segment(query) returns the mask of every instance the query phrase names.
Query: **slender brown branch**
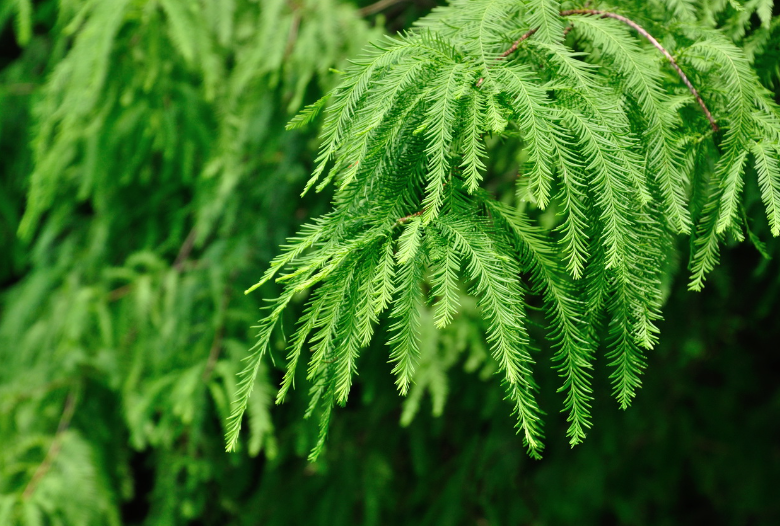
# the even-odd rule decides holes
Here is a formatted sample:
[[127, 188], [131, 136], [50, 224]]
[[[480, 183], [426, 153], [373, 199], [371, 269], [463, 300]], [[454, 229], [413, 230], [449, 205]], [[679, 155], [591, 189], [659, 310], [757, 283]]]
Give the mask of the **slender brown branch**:
[[[538, 28], [533, 28], [524, 34], [512, 44], [512, 46], [501, 54], [496, 60], [501, 60], [509, 55], [518, 49], [519, 45], [525, 40], [529, 38], [538, 31]], [[483, 84], [485, 78], [480, 78], [475, 86], [478, 88]]]
[[289, 57], [292, 52], [294, 48], [296, 43], [301, 21], [301, 17], [300, 13], [297, 9], [293, 16], [292, 23], [289, 32], [284, 54], [285, 58]]
[[665, 56], [669, 61], [698, 103], [710, 123], [712, 130], [716, 132], [720, 129], [699, 93], [677, 63], [671, 54], [649, 33], [641, 26], [632, 20], [615, 13], [592, 9], [576, 9], [559, 12], [561, 16], [578, 15], [576, 14], [601, 16], [603, 18], [611, 18], [624, 23], [632, 28], [645, 38]]
[[203, 381], [207, 383], [211, 376], [221, 353], [222, 347], [222, 342], [225, 330], [224, 323], [220, 325], [215, 334], [207, 361], [202, 377]]
[[66, 398], [62, 414], [55, 435], [43, 461], [37, 468], [24, 490], [22, 496], [24, 500], [29, 499], [33, 494], [39, 483], [51, 468], [58, 455], [61, 450], [63, 437], [69, 426], [75, 411], [76, 403], [76, 395], [74, 391], [70, 391]]
[[406, 222], [415, 217], [422, 215], [424, 211], [422, 210], [406, 216], [398, 219], [397, 222], [398, 224], [402, 224]]
[[193, 248], [197, 235], [195, 228], [193, 228], [190, 232], [180, 248], [173, 266], [174, 269], [180, 272], [183, 270], [183, 267]]
[[[581, 15], [601, 16], [603, 18], [611, 18], [624, 23], [634, 29], [645, 38], [665, 56], [673, 67], [696, 100], [708, 120], [713, 131], [715, 132], [719, 131], [719, 127], [698, 91], [693, 85], [677, 63], [673, 56], [646, 30], [637, 23], [630, 19], [621, 15], [614, 13], [600, 10], [590, 9], [575, 9], [571, 10], [560, 11], [560, 16]], [[500, 60], [506, 57], [518, 49], [519, 44], [534, 34], [539, 28], [535, 28], [530, 30], [522, 36], [497, 59]], [[480, 78], [476, 85], [478, 89], [484, 81], [484, 78]], [[568, 26], [564, 31], [564, 36], [570, 31], [572, 26]]]
[[5, 92], [11, 95], [27, 95], [32, 93], [41, 86], [41, 84], [29, 83], [16, 83], [14, 84], [10, 84], [0, 85], [0, 92]]
[[404, 2], [408, 0], [379, 0], [379, 1], [358, 10], [358, 14], [361, 16], [369, 16], [377, 13], [398, 3]]
[[[172, 266], [178, 273], [182, 272], [189, 256], [194, 246], [197, 235], [197, 231], [193, 228], [189, 233], [182, 245]], [[130, 283], [109, 291], [108, 301], [113, 302], [117, 301], [132, 292], [133, 288], [133, 283]]]
[[218, 327], [215, 332], [207, 361], [202, 377], [204, 382], [208, 382], [211, 376], [219, 358], [223, 347], [223, 340], [225, 329], [225, 313], [230, 301], [230, 287], [226, 287], [222, 300], [220, 320]]
[[501, 56], [496, 60], [501, 60], [506, 57], [510, 54], [517, 50], [520, 43], [529, 38], [538, 31], [539, 28], [533, 28], [522, 35], [519, 39], [515, 41], [511, 47], [501, 54]]
[[117, 301], [125, 296], [131, 292], [133, 288], [133, 283], [125, 285], [112, 290], [108, 293], [108, 301], [113, 302]]

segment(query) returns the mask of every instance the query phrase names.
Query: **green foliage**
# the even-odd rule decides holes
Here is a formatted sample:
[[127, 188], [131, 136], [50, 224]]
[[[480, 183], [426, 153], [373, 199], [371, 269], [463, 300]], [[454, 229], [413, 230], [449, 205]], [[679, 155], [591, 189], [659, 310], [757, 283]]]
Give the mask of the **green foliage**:
[[[392, 4], [379, 14], [367, 2], [256, 0], [0, 0], [0, 308], [0, 525], [483, 524], [623, 524], [736, 523], [777, 524], [779, 516], [772, 483], [779, 473], [771, 437], [777, 436], [776, 317], [779, 195], [777, 118], [766, 93], [778, 80], [780, 30], [770, 2], [655, 0], [591, 5], [635, 19], [672, 52], [723, 129], [714, 134], [692, 95], [656, 48], [619, 21], [558, 12], [582, 5], [541, 1], [457, 1], [419, 21], [415, 30], [380, 39], [381, 25], [394, 34], [433, 5], [424, 1]], [[678, 277], [691, 231], [705, 256], [722, 258], [702, 294], [684, 294]], [[632, 412], [619, 413], [602, 393], [612, 388], [628, 404], [646, 364], [650, 369]], [[260, 295], [240, 295], [266, 266], [260, 293], [276, 298], [251, 330]], [[513, 419], [534, 455], [540, 453], [544, 422], [546, 460], [530, 462], [514, 433]], [[740, 231], [771, 261], [746, 248], [719, 249]], [[298, 197], [312, 171], [314, 192]], [[235, 453], [225, 453], [225, 433], [234, 437]], [[532, 29], [507, 57], [500, 56]], [[246, 355], [259, 328], [259, 345]]]
[[[755, 166], [772, 233], [776, 235], [780, 112], [742, 50], [708, 23], [696, 23], [694, 6], [680, 3], [672, 9], [690, 22], [669, 28], [656, 38], [675, 45], [668, 51], [636, 21], [648, 16], [643, 10], [567, 10], [555, 1], [478, 0], [452, 3], [422, 20], [414, 31], [374, 43], [347, 71], [341, 85], [291, 124], [302, 127], [327, 102], [320, 153], [306, 189], [337, 185], [332, 210], [292, 240], [257, 287], [283, 268], [284, 291], [261, 323], [258, 343], [244, 372], [228, 435], [228, 449], [236, 448], [243, 414], [260, 362], [270, 344], [275, 324], [295, 294], [316, 286], [305, 321], [291, 342], [290, 367], [294, 368], [310, 330], [313, 351], [307, 379], [313, 383], [309, 416], [317, 403], [323, 406], [321, 435], [312, 459], [321, 451], [333, 403], [346, 404], [360, 349], [369, 344], [375, 319], [362, 313], [380, 313], [388, 306], [386, 295], [373, 296], [371, 271], [396, 239], [394, 295], [390, 305], [392, 328], [390, 359], [400, 393], [408, 393], [420, 354], [420, 314], [426, 295], [422, 283], [430, 283], [429, 299], [437, 304], [437, 325], [444, 326], [457, 314], [457, 279], [469, 284], [486, 324], [486, 337], [530, 455], [540, 456], [543, 436], [527, 330], [528, 291], [543, 297], [566, 399], [571, 445], [581, 443], [591, 423], [590, 369], [604, 340], [616, 399], [625, 410], [640, 386], [647, 352], [658, 342], [664, 262], [674, 250], [673, 234], [693, 235], [691, 290], [699, 290], [716, 263], [726, 232], [742, 240], [742, 197], [748, 161]], [[559, 209], [557, 227], [548, 232], [532, 226], [532, 220], [481, 189], [488, 137], [513, 141], [523, 154], [527, 193], [540, 209]], [[767, 5], [753, 3], [764, 28], [768, 27]], [[715, 167], [706, 170], [687, 160], [706, 156]]]
[[[231, 1], [68, 1], [48, 2], [31, 12], [28, 3], [2, 3], [2, 13], [15, 13], [18, 28], [44, 23], [49, 34], [15, 33], [20, 44], [27, 44], [20, 59], [2, 71], [2, 187], [0, 194], [3, 293], [0, 329], [0, 524], [118, 524], [120, 503], [134, 497], [129, 451], [153, 450], [158, 470], [150, 519], [164, 525], [191, 519], [205, 512], [206, 482], [217, 477], [214, 457], [225, 454], [220, 436], [237, 392], [236, 378], [256, 301], [235, 295], [235, 286], [272, 257], [270, 249], [290, 234], [294, 219], [279, 229], [274, 216], [296, 217], [295, 186], [309, 169], [301, 152], [308, 138], [305, 134], [283, 134], [284, 124], [306, 99], [331, 87], [334, 75], [329, 71], [376, 33], [355, 15], [353, 7], [337, 2]], [[246, 407], [250, 423], [247, 453], [274, 458], [279, 448], [270, 411], [273, 394], [267, 384], [268, 367], [258, 365], [255, 395]], [[59, 418], [70, 405], [76, 413], [72, 420]]]

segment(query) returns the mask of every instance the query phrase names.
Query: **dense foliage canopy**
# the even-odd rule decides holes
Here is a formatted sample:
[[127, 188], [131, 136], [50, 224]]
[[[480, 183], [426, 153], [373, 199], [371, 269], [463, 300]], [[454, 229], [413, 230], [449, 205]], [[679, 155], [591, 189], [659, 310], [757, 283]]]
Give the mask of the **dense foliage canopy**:
[[[691, 234], [691, 209], [698, 223], [693, 241], [691, 289], [699, 290], [718, 259], [719, 245], [727, 231], [743, 240], [742, 192], [746, 162], [751, 152], [771, 232], [780, 236], [780, 112], [739, 48], [714, 29], [688, 24], [664, 35], [680, 47], [677, 60], [637, 22], [615, 12], [587, 9], [562, 10], [557, 0], [467, 0], [434, 11], [410, 33], [378, 43], [349, 69], [339, 87], [293, 119], [292, 128], [308, 123], [329, 103], [317, 165], [306, 188], [338, 182], [333, 211], [306, 225], [255, 287], [259, 287], [287, 265], [294, 269], [276, 280], [288, 284], [261, 324], [258, 344], [243, 376], [227, 439], [234, 448], [256, 374], [281, 312], [295, 296], [320, 282], [290, 343], [289, 366], [277, 399], [283, 400], [294, 380], [296, 367], [310, 332], [313, 344], [307, 377], [313, 384], [308, 416], [322, 404], [322, 430], [312, 460], [323, 446], [333, 404], [346, 404], [361, 347], [369, 345], [378, 316], [391, 304], [391, 360], [402, 395], [414, 383], [420, 348], [420, 311], [426, 298], [421, 286], [428, 282], [435, 302], [434, 325], [444, 329], [458, 313], [462, 265], [486, 324], [488, 341], [530, 454], [539, 459], [542, 448], [541, 410], [537, 402], [528, 340], [525, 289], [543, 297], [566, 399], [571, 445], [580, 444], [590, 424], [592, 362], [604, 324], [615, 395], [624, 410], [636, 394], [647, 351], [657, 342], [665, 261], [672, 257], [674, 233]], [[542, 209], [559, 208], [553, 234], [534, 227], [528, 217], [481, 190], [487, 138], [511, 140], [524, 159], [519, 195]], [[707, 95], [711, 111], [677, 62], [699, 73], [694, 80]], [[683, 119], [688, 102], [705, 117]], [[640, 46], [630, 28], [658, 48]], [[664, 76], [667, 59], [681, 78]], [[675, 93], [675, 84], [687, 86], [691, 93]], [[519, 275], [530, 276], [526, 288]], [[765, 27], [770, 15], [760, 12]], [[512, 44], [507, 35], [521, 35]]]
[[210, 524], [581, 524], [778, 523], [780, 512], [773, 485], [780, 473], [777, 367], [780, 209], [780, 18], [771, 0], [667, 0], [575, 3], [546, 0], [457, 0], [435, 9], [433, 2], [371, 4], [332, 0], [1, 0], [0, 5], [0, 483], [0, 525]]

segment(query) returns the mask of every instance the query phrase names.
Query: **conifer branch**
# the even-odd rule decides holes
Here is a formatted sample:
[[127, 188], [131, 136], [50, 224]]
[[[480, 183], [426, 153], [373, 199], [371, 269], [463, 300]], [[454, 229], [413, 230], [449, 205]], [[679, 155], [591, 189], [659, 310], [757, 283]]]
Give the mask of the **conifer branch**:
[[[361, 349], [370, 343], [381, 312], [390, 309], [390, 358], [400, 393], [416, 393], [425, 382], [426, 331], [420, 311], [429, 299], [436, 305], [432, 325], [443, 330], [457, 318], [461, 283], [466, 280], [486, 323], [486, 339], [502, 376], [531, 456], [538, 456], [543, 448], [541, 410], [536, 401], [529, 337], [526, 330], [527, 292], [543, 297], [555, 367], [561, 376], [571, 445], [580, 444], [591, 424], [592, 366], [604, 332], [615, 397], [625, 409], [640, 387], [646, 352], [656, 345], [662, 300], [662, 262], [672, 249], [671, 235], [694, 233], [693, 285], [696, 289], [716, 263], [724, 228], [736, 230], [748, 148], [752, 147], [764, 203], [773, 233], [780, 231], [780, 118], [741, 50], [714, 32], [688, 48], [709, 90], [736, 95], [727, 101], [713, 97], [729, 126], [719, 145], [709, 195], [690, 194], [690, 182], [697, 176], [694, 156], [715, 145], [702, 142], [696, 124], [683, 122], [678, 110], [690, 101], [688, 95], [672, 96], [663, 60], [638, 41], [643, 36], [670, 61], [710, 122], [710, 138], [719, 128], [706, 104], [670, 53], [643, 28], [625, 16], [594, 9], [561, 10], [556, 0], [473, 0], [440, 9], [419, 24], [420, 31], [382, 40], [353, 62], [337, 89], [299, 114], [292, 127], [311, 122], [328, 102], [317, 164], [307, 187], [335, 184], [334, 209], [294, 236], [252, 291], [285, 269], [277, 281], [286, 287], [262, 323], [259, 338], [243, 374], [228, 433], [229, 449], [234, 449], [260, 359], [267, 351], [272, 330], [292, 297], [302, 290], [314, 288], [289, 347], [287, 369], [276, 402], [281, 402], [294, 384], [295, 368], [308, 342], [312, 351], [306, 380], [313, 386], [306, 415], [321, 414], [320, 438], [311, 455], [322, 450], [333, 405], [347, 402]], [[558, 202], [562, 211], [559, 242], [480, 188], [490, 154], [484, 136], [521, 139], [529, 192], [539, 208]], [[598, 50], [586, 61], [564, 43], [566, 34], [573, 27]], [[524, 61], [505, 60], [522, 47], [534, 47]], [[506, 34], [516, 34], [525, 31], [508, 49]], [[600, 63], [610, 66], [610, 76], [596, 72]], [[690, 210], [702, 210], [695, 229]]]
[[[561, 10], [560, 16], [583, 15], [601, 16], [603, 18], [611, 18], [619, 21], [629, 26], [634, 29], [645, 38], [665, 56], [673, 67], [696, 100], [708, 120], [713, 131], [715, 132], [719, 131], [719, 127], [703, 99], [698, 91], [677, 63], [673, 56], [646, 30], [640, 25], [627, 17], [614, 13], [600, 10], [590, 9]], [[500, 55], [496, 60], [501, 60], [516, 51], [521, 43], [535, 34], [539, 29], [538, 27], [531, 29], [525, 33]], [[564, 29], [564, 37], [572, 30], [573, 26], [569, 26]], [[476, 85], [477, 88], [481, 87], [485, 78], [480, 78]]]
[[714, 133], [720, 130], [717, 124], [698, 91], [693, 85], [687, 76], [679, 66], [674, 58], [650, 33], [637, 23], [626, 17], [615, 13], [592, 9], [573, 9], [559, 12], [561, 16], [580, 15], [592, 15], [615, 19], [631, 27], [644, 37], [666, 57], [696, 100], [707, 118]]

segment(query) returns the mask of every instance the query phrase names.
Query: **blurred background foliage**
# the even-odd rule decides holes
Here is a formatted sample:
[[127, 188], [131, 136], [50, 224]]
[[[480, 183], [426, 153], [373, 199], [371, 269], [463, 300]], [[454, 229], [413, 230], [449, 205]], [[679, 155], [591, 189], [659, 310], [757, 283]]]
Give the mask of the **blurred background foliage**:
[[[316, 423], [301, 419], [306, 403], [302, 392], [280, 407], [271, 402], [282, 373], [269, 360], [252, 397], [242, 451], [224, 453], [224, 422], [263, 297], [276, 293], [272, 283], [255, 295], [242, 295], [303, 220], [328, 209], [328, 195], [298, 196], [317, 147], [317, 130], [284, 132], [289, 117], [338, 81], [338, 70], [372, 38], [406, 28], [436, 5], [434, 1], [359, 3], [333, 0], [0, 0], [0, 525], [323, 525], [358, 524], [507, 525], [780, 524], [780, 385], [776, 377], [780, 366], [780, 243], [769, 236], [756, 187], [747, 187], [748, 215], [755, 243], [728, 250], [703, 294], [685, 292], [684, 262], [672, 263], [660, 346], [650, 357], [643, 390], [631, 410], [622, 413], [608, 396], [595, 402], [594, 428], [583, 446], [568, 449], [563, 415], [548, 414], [546, 459], [534, 462], [525, 455], [498, 382], [486, 381], [494, 371], [474, 304], [464, 297], [459, 321], [440, 333], [424, 322], [422, 359], [417, 383], [407, 399], [398, 398], [381, 343], [364, 353], [354, 396], [334, 417], [326, 455], [312, 465], [305, 458], [316, 437]], [[780, 18], [766, 19], [772, 1], [654, 1], [660, 15], [653, 27], [695, 16], [723, 29], [749, 52], [765, 85], [776, 90], [780, 63]], [[508, 145], [492, 144], [487, 186], [511, 200], [519, 160]], [[543, 407], [559, 407], [552, 368], [539, 367]], [[609, 391], [602, 362], [597, 369], [597, 392]], [[301, 297], [284, 322], [292, 328], [305, 300]], [[542, 347], [537, 359], [545, 364], [552, 353]], [[277, 358], [284, 356], [281, 332], [276, 346]]]

